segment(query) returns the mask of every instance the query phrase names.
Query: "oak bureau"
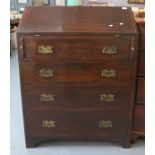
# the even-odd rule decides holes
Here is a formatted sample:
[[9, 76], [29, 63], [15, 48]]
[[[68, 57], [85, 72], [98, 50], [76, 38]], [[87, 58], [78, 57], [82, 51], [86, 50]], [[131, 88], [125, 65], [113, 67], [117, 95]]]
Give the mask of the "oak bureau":
[[124, 147], [129, 147], [132, 129], [133, 107], [135, 100], [137, 65], [138, 31], [130, 8], [124, 7], [26, 7], [21, 22], [20, 22], [17, 35], [18, 39], [18, 51], [20, 74], [23, 112], [24, 120], [26, 147], [33, 147], [37, 144], [49, 140], [104, 140], [118, 143]]

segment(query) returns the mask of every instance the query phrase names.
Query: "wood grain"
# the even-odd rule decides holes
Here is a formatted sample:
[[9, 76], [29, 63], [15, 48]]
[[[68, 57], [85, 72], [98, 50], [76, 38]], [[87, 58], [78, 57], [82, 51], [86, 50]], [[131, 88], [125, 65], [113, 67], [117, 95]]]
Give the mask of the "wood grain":
[[[130, 8], [114, 7], [26, 7], [18, 29], [17, 37], [18, 41], [18, 52], [20, 73], [22, 101], [25, 133], [26, 147], [33, 147], [40, 142], [48, 140], [105, 140], [117, 142], [124, 147], [129, 147], [130, 143], [132, 122], [133, 108], [135, 100], [136, 90], [136, 81], [138, 53], [137, 54], [138, 44], [138, 31]], [[46, 54], [38, 53], [38, 46], [46, 46], [50, 45], [52, 48], [52, 54]], [[100, 95], [109, 94], [114, 95], [115, 103], [103, 101], [101, 102]], [[52, 95], [53, 104], [49, 104], [39, 100], [41, 94]], [[118, 52], [111, 54], [103, 54], [103, 48], [108, 46], [116, 48]], [[48, 126], [48, 121], [55, 121], [55, 127], [51, 128], [42, 127], [42, 121]], [[110, 128], [103, 128], [99, 127], [99, 120], [103, 127], [104, 121], [112, 121]], [[43, 68], [45, 71], [50, 70], [50, 77], [44, 77], [39, 73]], [[104, 69], [113, 71], [112, 77], [107, 77], [103, 71]], [[106, 71], [106, 75], [112, 74]]]

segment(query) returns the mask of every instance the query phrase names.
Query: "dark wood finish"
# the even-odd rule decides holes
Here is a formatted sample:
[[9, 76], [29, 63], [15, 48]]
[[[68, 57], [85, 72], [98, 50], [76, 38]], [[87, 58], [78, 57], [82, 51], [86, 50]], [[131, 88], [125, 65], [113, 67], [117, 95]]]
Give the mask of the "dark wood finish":
[[[27, 111], [25, 115], [26, 116], [27, 124], [27, 131], [29, 136], [38, 137], [36, 136], [57, 139], [67, 138], [72, 139], [78, 139], [79, 136], [81, 140], [86, 138], [95, 139], [113, 139], [117, 138], [124, 137], [124, 138], [128, 136], [128, 128], [129, 127], [125, 126], [126, 122], [129, 122], [129, 119], [128, 114], [122, 112], [122, 113], [117, 112], [113, 111], [113, 115], [109, 116], [109, 113], [106, 111], [101, 111], [97, 110], [87, 111], [84, 109], [73, 111], [63, 111], [52, 109], [53, 110], [39, 111], [40, 110]], [[56, 125], [55, 127], [51, 128], [43, 128], [41, 122], [45, 120], [54, 120]], [[99, 121], [101, 121], [102, 120], [112, 120], [112, 127], [108, 128], [103, 128], [99, 127]]]
[[[61, 35], [64, 34], [70, 34], [74, 33], [79, 34], [83, 33], [88, 34], [112, 34], [110, 35], [117, 34], [129, 34], [129, 33], [133, 34], [137, 32], [136, 24], [133, 20], [132, 13], [130, 8], [122, 9], [122, 7], [105, 7], [103, 10], [103, 7], [85, 7], [81, 6], [75, 7], [55, 7], [57, 6], [51, 7], [52, 6], [44, 8], [45, 7], [25, 7], [25, 9], [22, 20], [20, 24], [18, 29], [20, 33], [35, 33], [39, 34], [46, 33], [56, 33]], [[118, 24], [120, 23], [124, 23], [124, 25], [122, 26]], [[110, 24], [114, 25], [114, 27], [109, 27]], [[114, 14], [115, 11], [115, 16]], [[49, 17], [50, 14], [50, 19]]]
[[[114, 7], [50, 7], [26, 7], [24, 14], [19, 26], [18, 33], [18, 50], [20, 73], [23, 111], [24, 115], [24, 120], [26, 147], [33, 147], [40, 142], [50, 140], [105, 140], [117, 142], [124, 147], [129, 147], [131, 138], [132, 116], [134, 101], [135, 97], [137, 60], [138, 56], [137, 50], [138, 46], [138, 31], [134, 20], [130, 8]], [[38, 46], [46, 46], [50, 45], [53, 49], [52, 54], [42, 54], [38, 53]], [[48, 78], [39, 76], [40, 69], [52, 70], [52, 77]], [[117, 49], [117, 53], [106, 54], [102, 53], [102, 49], [106, 46], [110, 46]], [[116, 70], [114, 77], [106, 77], [102, 76], [102, 69]], [[42, 127], [42, 121], [55, 121], [52, 128], [48, 128]], [[47, 95], [51, 94], [51, 102], [41, 101], [39, 96], [43, 94]], [[102, 128], [98, 126], [101, 119], [112, 125]], [[108, 98], [112, 101], [101, 101], [100, 95], [111, 94]], [[101, 122], [102, 126], [105, 122]]]
[[138, 74], [140, 77], [144, 77], [145, 75], [145, 53], [144, 52], [140, 52], [139, 61], [139, 67], [138, 65], [139, 70]]
[[138, 78], [138, 83], [137, 94], [136, 103], [139, 104], [145, 104], [145, 78]]
[[[124, 146], [126, 145], [126, 137], [128, 137], [130, 133], [128, 127], [125, 126], [125, 124], [130, 122], [129, 118], [127, 113], [121, 112], [123, 113], [115, 112], [113, 110], [113, 115], [109, 116], [109, 113], [104, 111], [95, 110], [91, 111], [87, 111], [83, 109], [79, 111], [68, 111], [46, 110], [46, 112], [42, 111], [35, 111], [37, 110], [32, 111], [28, 111], [25, 115], [27, 122], [28, 122], [26, 130], [27, 132], [27, 137], [28, 137], [33, 140], [36, 137], [42, 139], [41, 141], [48, 140], [48, 139], [59, 140], [63, 139], [66, 140], [107, 140], [116, 141], [120, 143]], [[110, 120], [112, 119], [113, 121], [113, 127], [111, 128], [101, 128], [97, 125], [100, 120]], [[56, 122], [56, 126], [53, 128], [43, 128], [41, 127], [43, 119], [44, 120], [53, 120]], [[37, 144], [37, 142], [34, 144], [33, 145]]]
[[139, 131], [133, 130], [132, 133], [131, 142], [134, 143], [136, 142], [134, 141], [137, 141], [139, 137], [144, 138], [142, 139], [146, 138], [144, 136], [144, 131]]
[[[59, 36], [60, 37], [54, 36], [43, 36], [43, 35], [39, 37], [25, 37], [23, 41], [25, 46], [24, 47], [24, 51], [23, 55], [26, 60], [36, 60], [34, 61], [44, 60], [52, 62], [73, 62], [78, 61], [76, 62], [83, 61], [90, 61], [90, 62], [107, 60], [112, 59], [110, 60], [120, 59], [122, 60], [126, 58], [127, 59], [132, 56], [136, 57], [134, 56], [136, 55], [132, 55], [132, 51], [130, 48], [126, 48], [127, 46], [131, 47], [132, 41], [132, 37], [130, 36], [112, 36], [114, 37], [108, 36], [103, 36], [105, 37], [99, 36], [79, 36], [81, 37], [75, 36], [69, 36], [65, 37]], [[38, 47], [42, 45], [46, 46], [50, 46], [49, 45], [53, 47], [53, 53], [51, 54], [44, 54], [38, 53]], [[103, 49], [108, 46], [108, 48], [112, 46], [116, 48], [117, 52], [118, 53], [112, 54], [110, 54], [102, 53]], [[123, 44], [121, 43], [124, 42]]]
[[[129, 102], [130, 98], [130, 94], [132, 94], [132, 92], [128, 89], [130, 86], [129, 84], [127, 87], [121, 86], [116, 86], [118, 87], [113, 86], [109, 87], [110, 86], [54, 86], [50, 87], [46, 86], [39, 86], [41, 87], [35, 86], [24, 86], [23, 88], [24, 92], [25, 92], [23, 96], [24, 102], [24, 107], [28, 109], [39, 109], [43, 109], [45, 110], [50, 108], [53, 109], [60, 109], [61, 107], [64, 109], [69, 109], [71, 108], [76, 109], [77, 107], [86, 108], [100, 109], [112, 111], [113, 111], [114, 108], [116, 111], [122, 111], [126, 110], [131, 107], [130, 106], [128, 102]], [[115, 95], [114, 97], [114, 101], [102, 101], [100, 95], [102, 95], [103, 94], [111, 94]], [[39, 96], [43, 94], [50, 95], [54, 95], [54, 101], [41, 101]], [[94, 90], [92, 91], [89, 90]]]
[[[132, 63], [122, 63], [124, 62], [118, 63], [68, 63], [39, 63], [41, 64], [35, 63], [29, 63], [25, 62], [22, 64], [23, 72], [23, 82], [25, 85], [32, 84], [36, 85], [40, 84], [45, 85], [45, 84], [62, 85], [89, 85], [107, 85], [111, 86], [116, 85], [125, 85], [132, 84], [134, 80], [133, 74], [134, 76], [135, 72], [135, 65]], [[49, 70], [47, 69], [53, 70], [53, 72], [54, 76], [48, 78], [39, 76], [39, 71], [42, 69]], [[116, 75], [113, 77], [103, 77], [102, 74], [102, 70], [104, 70], [105, 69], [109, 69], [107, 70], [113, 69], [116, 71]], [[118, 81], [117, 83], [115, 82]]]
[[145, 22], [142, 22], [138, 23], [138, 28], [140, 33], [140, 37], [139, 44], [140, 50], [146, 51], [145, 50]]
[[137, 90], [136, 94], [137, 94], [135, 102], [133, 122], [133, 129], [132, 134], [131, 141], [134, 142], [139, 138], [137, 137], [144, 137], [145, 135], [145, 130], [144, 132], [145, 124], [145, 22], [143, 21], [137, 23], [139, 30], [140, 34], [139, 47], [138, 55], [139, 55], [138, 65], [138, 69], [137, 86]]
[[143, 105], [136, 105], [135, 108], [135, 114], [134, 119], [135, 117], [134, 122], [134, 127], [133, 125], [134, 130], [139, 131], [140, 131], [144, 132], [145, 130], [145, 109]]

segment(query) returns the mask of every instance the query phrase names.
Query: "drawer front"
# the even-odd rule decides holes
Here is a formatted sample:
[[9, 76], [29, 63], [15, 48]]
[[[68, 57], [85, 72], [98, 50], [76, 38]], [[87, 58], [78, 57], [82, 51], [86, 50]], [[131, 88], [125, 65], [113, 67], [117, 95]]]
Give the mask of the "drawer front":
[[136, 102], [139, 104], [145, 104], [145, 78], [140, 78], [139, 77], [138, 82], [137, 95]]
[[139, 76], [145, 76], [145, 53], [144, 52], [140, 52], [139, 66], [139, 68], [138, 72]]
[[45, 109], [45, 110], [50, 108], [61, 109], [59, 108], [67, 109], [80, 107], [84, 107], [90, 109], [102, 109], [111, 111], [115, 110], [120, 111], [126, 110], [130, 108], [130, 99], [132, 95], [131, 89], [130, 86], [126, 87], [105, 87], [97, 86], [99, 87], [93, 86], [55, 86], [51, 87], [47, 86], [24, 86], [23, 89], [24, 94], [23, 92], [24, 107], [28, 109]]
[[140, 131], [144, 132], [145, 130], [145, 109], [144, 105], [137, 105], [135, 106], [134, 119], [134, 130]]
[[114, 112], [114, 111], [110, 113], [109, 112], [101, 111], [61, 111], [54, 110], [40, 111], [34, 111], [30, 110], [32, 111], [26, 111], [25, 115], [26, 121], [26, 126], [27, 134], [30, 136], [46, 136], [49, 138], [61, 138], [59, 139], [66, 138], [74, 138], [78, 137], [83, 138], [97, 138], [101, 139], [106, 138], [123, 138], [127, 136], [128, 134], [129, 122], [127, 114]]
[[101, 37], [97, 36], [93, 37], [87, 37], [89, 36], [83, 37], [73, 36], [71, 37], [28, 37], [24, 38], [23, 44], [24, 52], [24, 57], [29, 60], [35, 59], [36, 60], [42, 60], [54, 62], [68, 62], [93, 61], [97, 61], [117, 59], [125, 59], [129, 58], [130, 50], [134, 48], [135, 47], [131, 47], [131, 37], [127, 36], [123, 36], [119, 37], [115, 36], [107, 36]]
[[34, 63], [23, 63], [22, 66], [22, 75], [23, 81], [25, 85], [29, 84], [33, 84], [33, 85], [37, 84], [63, 85], [67, 84], [72, 85], [76, 84], [80, 85], [87, 84], [95, 85], [97, 84], [102, 85], [100, 84], [109, 85], [118, 85], [118, 84], [122, 85], [126, 85], [131, 84], [134, 77], [135, 71], [135, 65], [134, 63], [128, 64], [130, 63], [59, 63], [55, 64], [49, 63], [40, 64]]

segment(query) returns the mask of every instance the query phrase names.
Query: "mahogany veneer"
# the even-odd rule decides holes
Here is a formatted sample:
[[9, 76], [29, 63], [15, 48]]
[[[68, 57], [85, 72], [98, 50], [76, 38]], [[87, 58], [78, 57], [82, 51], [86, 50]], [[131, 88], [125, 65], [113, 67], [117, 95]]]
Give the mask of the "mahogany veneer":
[[122, 7], [31, 7], [26, 7], [18, 29], [18, 51], [20, 72], [22, 100], [24, 121], [26, 145], [28, 148], [32, 147], [41, 142], [49, 140], [105, 140], [117, 142], [124, 147], [129, 147], [131, 136], [133, 109], [135, 99], [137, 66], [138, 52], [137, 54], [138, 42], [138, 34], [137, 27], [132, 15], [131, 9]]

